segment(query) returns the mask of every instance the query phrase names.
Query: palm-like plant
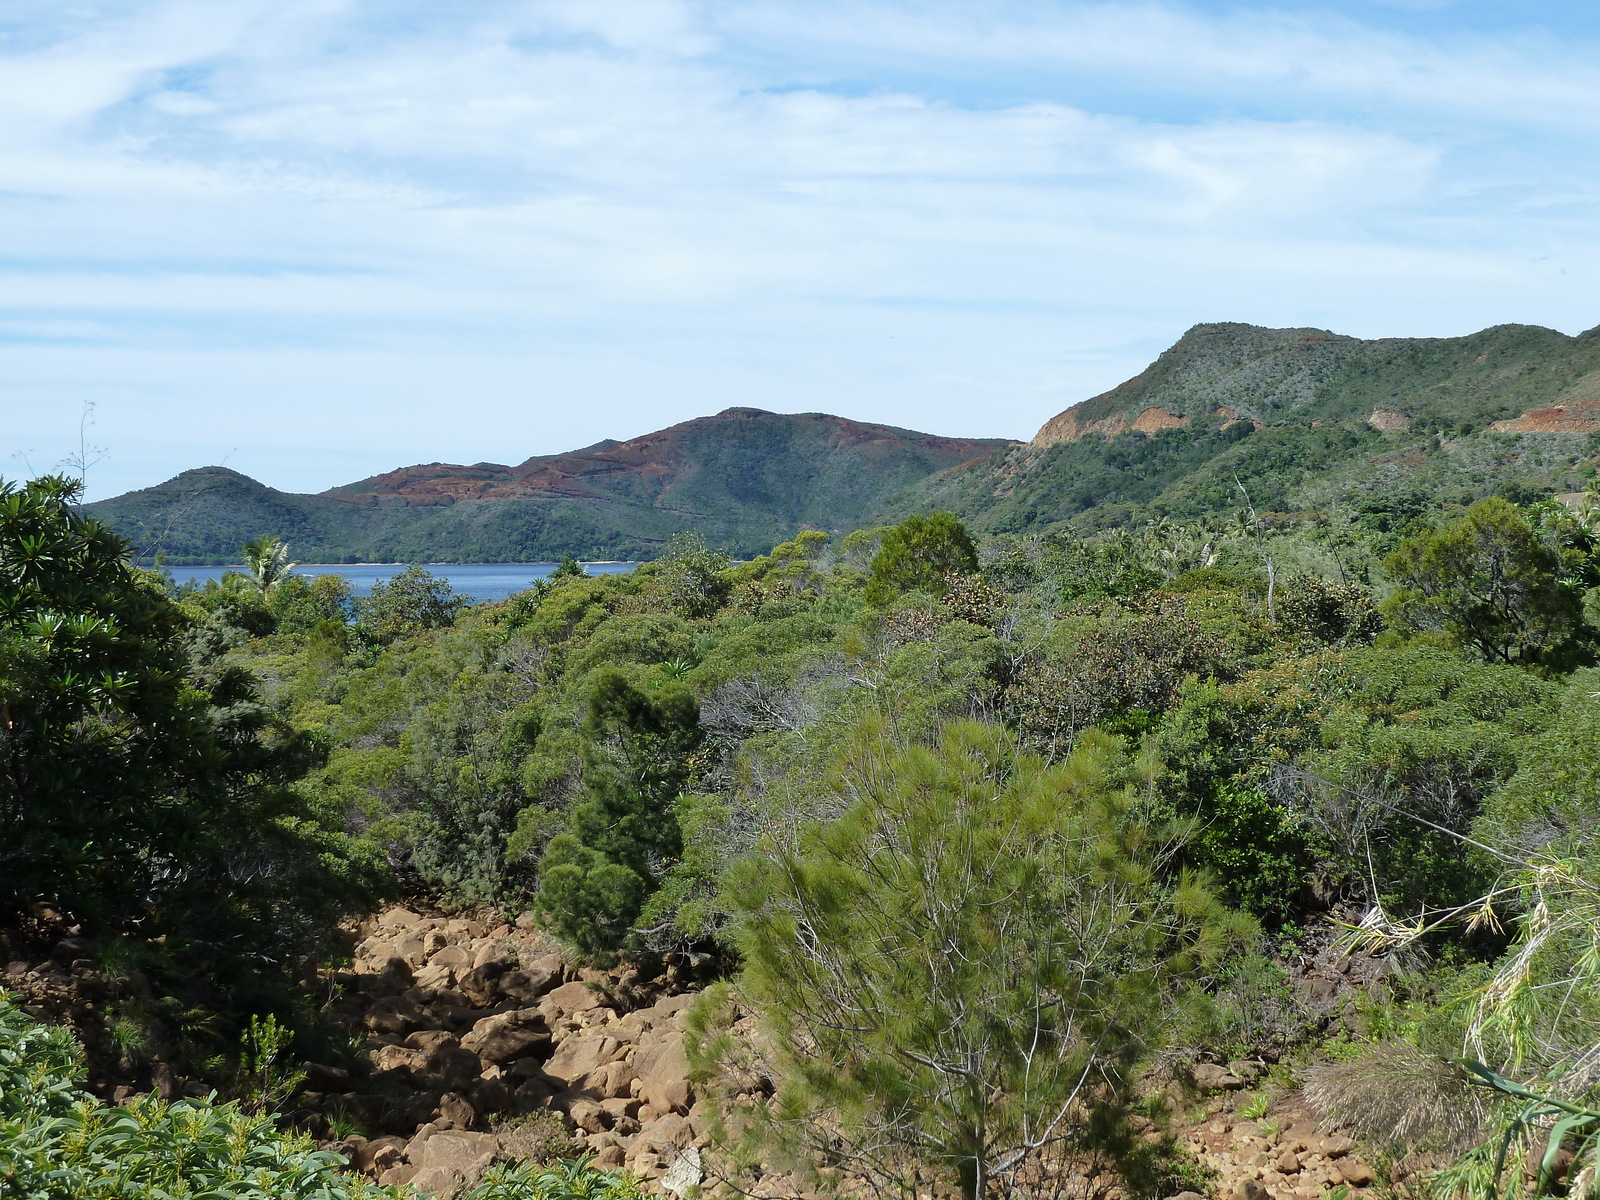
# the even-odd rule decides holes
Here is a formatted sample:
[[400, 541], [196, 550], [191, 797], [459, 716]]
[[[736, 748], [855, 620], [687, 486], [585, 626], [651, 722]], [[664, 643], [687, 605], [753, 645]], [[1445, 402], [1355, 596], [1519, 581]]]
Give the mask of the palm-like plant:
[[289, 546], [281, 540], [266, 533], [243, 545], [245, 573], [264, 598], [269, 598], [279, 584], [299, 565], [288, 561]]

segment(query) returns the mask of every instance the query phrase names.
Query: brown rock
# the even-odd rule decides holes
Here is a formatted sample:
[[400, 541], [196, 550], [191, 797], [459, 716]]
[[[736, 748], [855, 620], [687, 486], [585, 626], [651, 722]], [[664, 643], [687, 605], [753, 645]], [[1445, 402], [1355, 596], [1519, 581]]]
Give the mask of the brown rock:
[[517, 929], [526, 932], [537, 932], [541, 927], [537, 914], [533, 910], [522, 912], [516, 919], [515, 924]]
[[676, 1038], [639, 1047], [632, 1065], [641, 1085], [640, 1094], [650, 1106], [662, 1111], [687, 1109], [693, 1101], [693, 1090], [689, 1082], [690, 1068], [681, 1039]]
[[378, 1182], [384, 1186], [404, 1187], [412, 1182], [419, 1172], [419, 1168], [412, 1165], [397, 1165], [386, 1169], [379, 1175]]
[[440, 1048], [457, 1046], [461, 1043], [454, 1035], [446, 1031], [434, 1029], [414, 1031], [406, 1037], [404, 1044], [429, 1056]]
[[1278, 1157], [1276, 1167], [1278, 1171], [1286, 1175], [1297, 1174], [1301, 1168], [1300, 1160], [1294, 1150], [1286, 1147]]
[[533, 1055], [543, 1055], [551, 1045], [551, 1035], [542, 1015], [531, 1009], [487, 1017], [479, 1020], [461, 1044], [489, 1062], [504, 1064]]
[[418, 1148], [408, 1155], [414, 1163], [425, 1168], [440, 1168], [458, 1171], [464, 1177], [470, 1177], [486, 1168], [492, 1161], [497, 1148], [497, 1141], [492, 1134], [465, 1131], [431, 1131]]
[[453, 987], [456, 977], [454, 969], [449, 965], [430, 962], [416, 972], [415, 981], [417, 987], [431, 991], [446, 991]]
[[474, 1086], [468, 1094], [468, 1098], [474, 1111], [480, 1116], [507, 1111], [512, 1105], [512, 1092], [508, 1085], [500, 1079], [484, 1079]]
[[435, 1124], [441, 1129], [468, 1129], [476, 1122], [477, 1113], [474, 1107], [463, 1095], [453, 1091], [442, 1096], [438, 1108], [438, 1116]]
[[404, 1070], [414, 1072], [421, 1072], [426, 1066], [426, 1055], [418, 1051], [405, 1046], [380, 1046], [369, 1056], [375, 1067], [380, 1071]]
[[576, 1086], [588, 1076], [615, 1059], [621, 1053], [622, 1043], [609, 1035], [602, 1034], [591, 1036], [570, 1036], [562, 1040], [544, 1067], [544, 1074], [568, 1087]]
[[1339, 1164], [1338, 1171], [1344, 1182], [1353, 1187], [1368, 1187], [1375, 1181], [1375, 1174], [1372, 1168], [1365, 1163], [1355, 1159], [1347, 1159]]
[[376, 921], [380, 927], [410, 928], [422, 923], [424, 919], [421, 915], [410, 909], [400, 906], [395, 906], [381, 914]]
[[547, 1107], [553, 1093], [549, 1084], [540, 1079], [531, 1079], [518, 1084], [512, 1095], [512, 1111], [517, 1114], [524, 1115]]
[[560, 974], [535, 968], [531, 970], [509, 970], [496, 981], [499, 994], [513, 1002], [526, 1005], [532, 1004], [545, 995], [560, 983]]
[[1245, 1086], [1244, 1081], [1225, 1068], [1215, 1064], [1201, 1063], [1195, 1066], [1192, 1073], [1195, 1085], [1203, 1091], [1239, 1090]]
[[1258, 1180], [1247, 1177], [1239, 1180], [1231, 1193], [1232, 1200], [1270, 1200], [1270, 1194], [1267, 1190]]
[[598, 1169], [612, 1171], [622, 1168], [626, 1160], [626, 1155], [623, 1147], [614, 1137], [606, 1140], [595, 1155], [594, 1164]]
[[476, 1054], [459, 1046], [446, 1045], [439, 1048], [428, 1057], [425, 1072], [430, 1082], [447, 1091], [466, 1091], [482, 1074], [483, 1064]]
[[596, 1134], [608, 1131], [613, 1121], [612, 1116], [599, 1103], [587, 1098], [580, 1097], [570, 1101], [566, 1106], [566, 1112], [575, 1125], [586, 1133]]
[[1356, 1144], [1348, 1137], [1340, 1134], [1333, 1134], [1322, 1138], [1319, 1145], [1315, 1148], [1324, 1156], [1329, 1159], [1341, 1158], [1351, 1152]]
[[454, 1193], [466, 1182], [461, 1173], [450, 1168], [437, 1167], [417, 1168], [410, 1182], [415, 1192], [424, 1195], [435, 1195], [448, 1196]]
[[600, 1075], [602, 1080], [599, 1084], [599, 1090], [602, 1096], [609, 1099], [631, 1097], [633, 1084], [637, 1078], [634, 1067], [626, 1061], [618, 1060], [606, 1065]]
[[556, 987], [545, 996], [541, 1007], [548, 1006], [562, 1015], [572, 1014], [589, 1011], [606, 1006], [605, 998], [597, 991], [579, 980]]
[[492, 964], [503, 964], [507, 966], [514, 964], [516, 960], [514, 948], [499, 940], [483, 942], [477, 946], [472, 957], [471, 968], [475, 969]]
[[498, 962], [493, 962], [475, 967], [458, 976], [457, 988], [472, 1004], [488, 1006], [495, 1002], [499, 994], [499, 980], [506, 972], [505, 964]]
[[402, 995], [381, 1000], [365, 1013], [364, 1023], [372, 1032], [394, 1036], [402, 1036], [427, 1023], [428, 1017], [412, 997]]
[[458, 973], [464, 973], [472, 968], [472, 957], [465, 949], [455, 945], [446, 945], [436, 952], [427, 960], [430, 966], [446, 966]]

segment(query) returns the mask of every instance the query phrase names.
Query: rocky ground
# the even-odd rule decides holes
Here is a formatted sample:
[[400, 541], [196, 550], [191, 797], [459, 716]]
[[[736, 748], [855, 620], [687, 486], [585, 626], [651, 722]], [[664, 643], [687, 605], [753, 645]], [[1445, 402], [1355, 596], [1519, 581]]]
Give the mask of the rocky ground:
[[[350, 967], [317, 977], [328, 1015], [346, 1031], [368, 1060], [352, 1067], [305, 1061], [291, 1116], [374, 1179], [445, 1196], [475, 1181], [498, 1159], [592, 1154], [599, 1166], [628, 1168], [662, 1195], [687, 1195], [703, 1181], [710, 1112], [695, 1092], [683, 1043], [685, 1017], [701, 986], [688, 960], [668, 956], [650, 976], [636, 967], [609, 972], [570, 968], [529, 918], [493, 925], [396, 906], [362, 924]], [[1293, 1089], [1269, 1083], [1269, 1061], [1196, 1064], [1168, 1083], [1173, 1133], [1210, 1180], [1206, 1190], [1217, 1200], [1307, 1200], [1342, 1187], [1356, 1200], [1371, 1189], [1409, 1200], [1407, 1167], [1365, 1153], [1340, 1132], [1323, 1129]], [[144, 1077], [127, 1082], [129, 1057], [108, 1014], [148, 998], [148, 986], [136, 972], [111, 976], [87, 956], [87, 945], [69, 933], [55, 940], [47, 960], [18, 959], [7, 965], [0, 987], [23, 993], [31, 1012], [71, 1024], [89, 1051], [92, 1088], [116, 1101], [146, 1087], [167, 1097], [208, 1094], [210, 1087], [173, 1071], [165, 1045], [146, 1045]], [[1323, 1026], [1353, 1021], [1355, 997], [1384, 983], [1385, 963], [1342, 954], [1330, 941], [1293, 966], [1301, 1001], [1323, 1012]], [[1085, 1178], [1084, 1200], [1120, 1200], [1121, 1190], [1110, 1177]]]

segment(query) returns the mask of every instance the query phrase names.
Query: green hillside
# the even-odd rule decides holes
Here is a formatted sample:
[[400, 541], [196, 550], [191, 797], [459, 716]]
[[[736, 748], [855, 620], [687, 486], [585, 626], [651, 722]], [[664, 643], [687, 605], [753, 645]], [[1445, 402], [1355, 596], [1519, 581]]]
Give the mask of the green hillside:
[[[1089, 529], [1166, 517], [1188, 519], [1235, 511], [1241, 504], [1240, 482], [1258, 509], [1294, 512], [1342, 503], [1402, 503], [1416, 495], [1447, 504], [1468, 503], [1487, 494], [1527, 495], [1577, 490], [1591, 474], [1597, 447], [1593, 403], [1600, 364], [1600, 330], [1573, 337], [1533, 326], [1500, 326], [1462, 338], [1361, 340], [1321, 331], [1220, 324], [1196, 326], [1140, 375], [1049, 420], [1032, 442], [922, 480], [887, 506], [884, 519], [933, 508], [951, 508], [981, 531], [1025, 531], [1065, 521]], [[1541, 432], [1493, 430], [1489, 426], [1541, 408], [1555, 414], [1531, 422]], [[1132, 431], [1143, 413], [1151, 433]]]
[[778, 415], [753, 409], [732, 409], [625, 442], [604, 442], [569, 454], [535, 457], [518, 466], [433, 464], [406, 468], [312, 496], [277, 491], [220, 466], [189, 471], [163, 484], [86, 506], [87, 510], [133, 540], [147, 558], [159, 551], [175, 562], [232, 561], [243, 541], [266, 531], [286, 539], [302, 561], [539, 561], [570, 555], [588, 559], [649, 559], [677, 532], [691, 528], [734, 555], [751, 556], [805, 528], [845, 532], [869, 520], [894, 495], [929, 475], [1009, 444], [999, 440], [946, 438], [819, 414]]

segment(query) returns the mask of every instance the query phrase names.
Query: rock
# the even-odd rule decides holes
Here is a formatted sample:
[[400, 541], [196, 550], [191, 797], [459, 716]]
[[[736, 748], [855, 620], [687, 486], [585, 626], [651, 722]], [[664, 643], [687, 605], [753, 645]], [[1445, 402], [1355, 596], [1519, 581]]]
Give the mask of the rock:
[[564, 1106], [567, 1114], [577, 1128], [589, 1134], [597, 1134], [609, 1130], [613, 1122], [612, 1116], [598, 1103], [590, 1099], [580, 1096], [571, 1100]]
[[659, 1110], [686, 1110], [693, 1101], [693, 1091], [689, 1081], [690, 1068], [681, 1038], [674, 1038], [639, 1047], [632, 1065], [640, 1083], [640, 1094], [649, 1105]]
[[483, 925], [475, 920], [465, 919], [455, 919], [446, 923], [445, 930], [447, 934], [455, 939], [473, 941], [480, 940], [486, 936], [487, 931]]
[[1325, 1157], [1331, 1159], [1341, 1158], [1349, 1153], [1355, 1148], [1355, 1144], [1349, 1137], [1339, 1134], [1333, 1134], [1322, 1138], [1316, 1149]]
[[529, 1009], [484, 1018], [477, 1022], [461, 1044], [489, 1062], [504, 1064], [533, 1055], [544, 1055], [551, 1043], [551, 1035], [542, 1015], [536, 1010]]
[[377, 924], [381, 927], [410, 928], [421, 924], [424, 919], [417, 913], [402, 906], [395, 906], [386, 911], [378, 917]]
[[381, 1000], [365, 1013], [364, 1023], [372, 1032], [396, 1036], [402, 1036], [427, 1023], [430, 1019], [413, 998], [402, 995]]
[[575, 1087], [586, 1081], [589, 1076], [618, 1057], [622, 1049], [622, 1043], [609, 1035], [602, 1034], [591, 1036], [570, 1036], [562, 1040], [549, 1060], [544, 1066], [544, 1074], [568, 1087]]
[[515, 948], [502, 941], [496, 940], [482, 943], [478, 945], [472, 956], [471, 967], [475, 970], [493, 963], [507, 968], [516, 963]]
[[475, 1113], [480, 1117], [506, 1111], [511, 1107], [512, 1099], [511, 1088], [501, 1079], [483, 1079], [470, 1090], [468, 1098]]
[[534, 911], [530, 910], [524, 912], [517, 917], [515, 923], [517, 929], [526, 932], [537, 932], [541, 927], [537, 915]]
[[390, 1136], [367, 1141], [354, 1148], [354, 1153], [350, 1156], [352, 1165], [358, 1170], [373, 1174], [379, 1174], [402, 1164], [405, 1144], [401, 1138]]
[[428, 966], [445, 966], [458, 973], [464, 973], [472, 968], [471, 955], [459, 946], [447, 945], [435, 952], [428, 960]]
[[1170, 1200], [1207, 1200], [1204, 1196], [1198, 1193], [1191, 1191], [1183, 1191], [1167, 1199]]
[[1197, 1087], [1204, 1091], [1238, 1090], [1245, 1086], [1244, 1081], [1225, 1068], [1215, 1064], [1199, 1063], [1193, 1069], [1192, 1076]]
[[485, 1006], [493, 1004], [499, 993], [498, 981], [506, 972], [505, 963], [493, 961], [484, 965], [470, 968], [458, 977], [457, 988], [472, 1004]]
[[1241, 1079], [1246, 1086], [1252, 1085], [1267, 1072], [1266, 1064], [1253, 1060], [1239, 1060], [1229, 1062], [1227, 1066], [1228, 1072]]
[[560, 975], [538, 970], [526, 971], [513, 969], [506, 972], [496, 982], [498, 993], [513, 1002], [526, 1005], [533, 1004], [560, 983]]
[[415, 1138], [408, 1150], [408, 1156], [413, 1163], [423, 1168], [433, 1168], [457, 1171], [463, 1178], [472, 1179], [492, 1162], [497, 1146], [496, 1138], [491, 1134], [466, 1131], [444, 1131], [425, 1126], [429, 1133], [419, 1141]]
[[624, 1166], [626, 1159], [626, 1153], [624, 1147], [613, 1137], [608, 1139], [599, 1149], [594, 1159], [594, 1166], [601, 1170], [614, 1171]]
[[1365, 1163], [1354, 1159], [1349, 1159], [1339, 1164], [1338, 1171], [1344, 1182], [1353, 1187], [1366, 1187], [1375, 1182], [1375, 1174], [1372, 1168]]
[[386, 1169], [379, 1175], [378, 1182], [383, 1186], [403, 1187], [411, 1183], [419, 1172], [419, 1168], [412, 1165], [397, 1165]]
[[483, 1064], [476, 1054], [459, 1046], [445, 1045], [434, 1051], [427, 1059], [425, 1073], [429, 1080], [444, 1091], [463, 1092], [473, 1085], [482, 1074]]
[[439, 1103], [437, 1124], [440, 1129], [468, 1129], [475, 1123], [478, 1115], [474, 1106], [462, 1095], [457, 1092], [451, 1091], [442, 1096]]
[[681, 1197], [689, 1196], [693, 1190], [698, 1189], [704, 1178], [703, 1167], [699, 1151], [693, 1146], [681, 1152], [660, 1181], [661, 1190]]
[[446, 964], [437, 964], [430, 962], [416, 973], [415, 979], [417, 987], [431, 991], [447, 991], [454, 985], [456, 976], [453, 968]]
[[419, 967], [426, 961], [425, 934], [419, 929], [410, 929], [392, 941], [394, 954], [405, 960], [411, 968]]
[[1236, 1184], [1231, 1193], [1231, 1200], [1271, 1200], [1270, 1194], [1261, 1182], [1253, 1178], [1246, 1177], [1240, 1179]]
[[531, 1079], [518, 1084], [512, 1095], [512, 1110], [514, 1114], [525, 1115], [546, 1107], [553, 1094], [549, 1084], [539, 1079]]
[[405, 1039], [404, 1044], [429, 1056], [440, 1048], [457, 1046], [461, 1043], [454, 1035], [446, 1031], [434, 1029], [425, 1029], [411, 1033]]
[[1276, 1170], [1285, 1175], [1293, 1175], [1298, 1173], [1301, 1168], [1300, 1160], [1294, 1150], [1286, 1147], [1278, 1157], [1276, 1161]]
[[543, 1005], [547, 1005], [556, 1010], [559, 1015], [564, 1015], [590, 1011], [606, 1006], [605, 998], [597, 991], [579, 980], [556, 987], [544, 997]]
[[380, 1071], [405, 1071], [418, 1074], [425, 1069], [427, 1056], [421, 1052], [406, 1046], [389, 1045], [380, 1047], [373, 1051], [370, 1057], [376, 1069]]

